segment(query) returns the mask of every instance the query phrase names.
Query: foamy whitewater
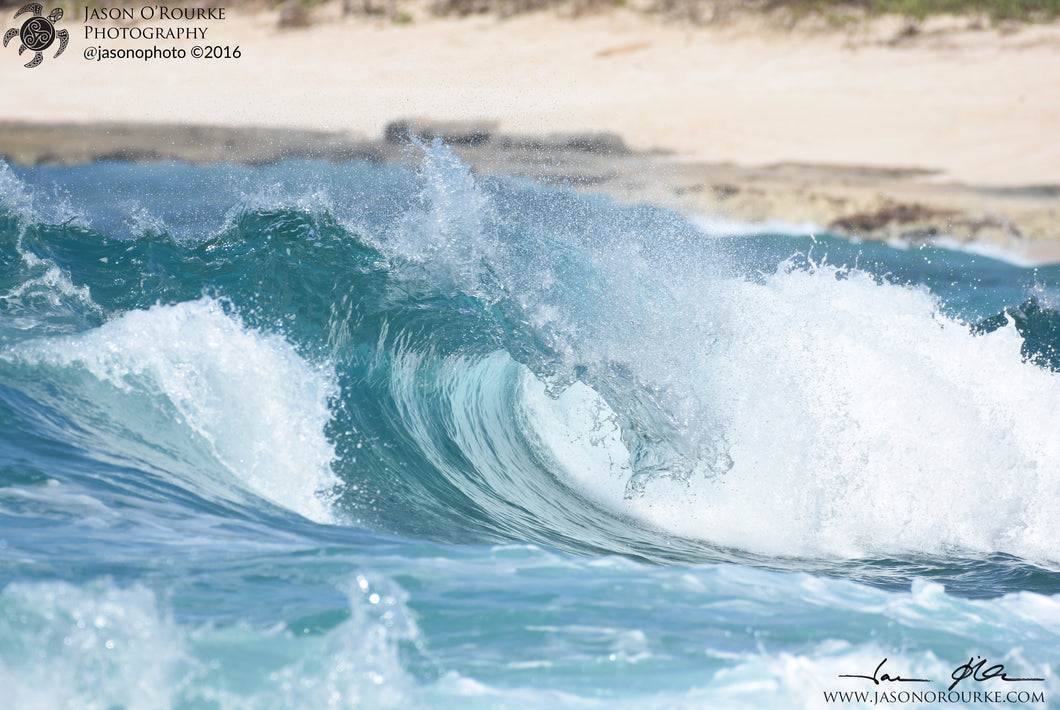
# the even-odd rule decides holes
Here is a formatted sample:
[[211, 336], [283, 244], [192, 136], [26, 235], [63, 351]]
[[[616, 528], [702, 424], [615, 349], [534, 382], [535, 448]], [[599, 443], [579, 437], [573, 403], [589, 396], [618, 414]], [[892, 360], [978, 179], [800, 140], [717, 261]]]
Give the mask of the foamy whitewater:
[[34, 709], [605, 708], [1060, 707], [1060, 267], [1030, 267], [957, 251], [848, 243], [800, 226], [690, 222], [672, 213], [515, 181], [477, 178], [443, 146], [423, 147], [419, 170], [292, 160], [265, 167], [97, 164], [77, 167], [0, 168], [0, 682], [3, 707]]

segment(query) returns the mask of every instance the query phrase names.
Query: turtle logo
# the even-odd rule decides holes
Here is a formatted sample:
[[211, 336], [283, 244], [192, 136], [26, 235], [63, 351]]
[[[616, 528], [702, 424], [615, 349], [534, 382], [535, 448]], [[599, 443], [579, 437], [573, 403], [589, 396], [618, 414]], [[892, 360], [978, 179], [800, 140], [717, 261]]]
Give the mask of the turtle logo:
[[66, 48], [69, 42], [69, 34], [67, 30], [55, 31], [54, 23], [63, 17], [63, 9], [55, 9], [46, 17], [42, 16], [43, 5], [39, 3], [28, 3], [15, 13], [14, 18], [18, 18], [22, 14], [31, 12], [32, 16], [23, 23], [21, 29], [9, 29], [5, 34], [3, 40], [4, 47], [16, 36], [20, 37], [22, 43], [19, 49], [19, 55], [23, 54], [27, 49], [35, 53], [34, 58], [24, 66], [30, 69], [37, 66], [43, 62], [43, 51], [51, 47], [55, 40], [59, 40], [59, 48], [54, 56], [58, 57]]

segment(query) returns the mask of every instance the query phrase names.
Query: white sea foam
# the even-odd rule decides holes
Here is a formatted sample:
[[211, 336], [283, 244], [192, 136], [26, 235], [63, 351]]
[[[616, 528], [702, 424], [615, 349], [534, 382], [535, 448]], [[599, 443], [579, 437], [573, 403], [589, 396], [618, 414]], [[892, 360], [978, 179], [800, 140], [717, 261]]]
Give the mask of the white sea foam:
[[[408, 595], [388, 577], [367, 570], [340, 584], [347, 618], [330, 628], [308, 631], [296, 620], [278, 623], [201, 624], [173, 619], [166, 601], [141, 585], [123, 587], [104, 578], [79, 586], [64, 582], [25, 582], [9, 585], [0, 592], [0, 677], [8, 704], [21, 710], [200, 707], [236, 710], [346, 708], [666, 708], [828, 708], [825, 691], [917, 690], [935, 695], [946, 691], [957, 666], [975, 655], [1003, 665], [1010, 676], [1043, 679], [1018, 683], [964, 681], [957, 691], [1032, 691], [1052, 700], [1060, 690], [1053, 662], [1060, 631], [1060, 600], [1026, 592], [989, 600], [968, 600], [948, 594], [940, 585], [920, 582], [905, 592], [885, 591], [846, 581], [727, 565], [683, 569], [645, 568], [613, 560], [563, 561], [562, 574], [540, 577], [532, 572], [542, 559], [532, 554], [516, 563], [506, 583], [492, 578], [486, 586], [510, 584], [516, 607], [528, 594], [513, 592], [520, 585], [565, 583], [566, 595], [557, 606], [593, 604], [592, 597], [577, 597], [621, 572], [633, 592], [652, 586], [656, 593], [632, 599], [606, 628], [548, 609], [536, 610], [555, 623], [527, 628], [507, 617], [488, 631], [501, 641], [531, 631], [527, 646], [466, 646], [462, 636], [425, 638], [408, 606]], [[641, 603], [651, 600], [657, 612], [708, 608], [718, 612], [702, 619], [703, 655], [660, 674], [659, 660], [674, 651], [664, 634], [639, 632]], [[497, 560], [439, 558], [426, 575], [472, 595]], [[456, 668], [437, 666], [428, 674], [412, 674], [402, 645], [432, 650]], [[868, 678], [841, 678], [840, 674], [871, 674], [886, 657], [885, 673], [929, 680], [926, 685], [875, 685]], [[790, 633], [788, 618], [815, 620], [809, 634]], [[620, 691], [601, 698], [596, 689], [621, 674]], [[584, 691], [563, 680], [572, 672], [596, 682]], [[428, 608], [441, 598], [421, 587], [419, 603]], [[957, 700], [952, 707], [995, 707]], [[1039, 707], [1041, 703], [1007, 704], [1003, 707]], [[863, 628], [874, 629], [870, 638], [859, 638]], [[635, 692], [629, 675], [640, 676]]]
[[171, 707], [170, 697], [187, 661], [183, 640], [175, 625], [157, 611], [154, 595], [142, 586], [120, 589], [100, 581], [83, 590], [66, 583], [15, 583], [5, 588], [0, 599], [0, 625], [3, 641], [0, 645], [0, 684], [4, 689], [4, 706], [24, 710], [53, 710], [57, 708], [152, 710]]
[[478, 289], [485, 264], [498, 263], [498, 244], [485, 227], [492, 210], [490, 201], [472, 175], [469, 167], [460, 162], [447, 147], [437, 143], [432, 146], [423, 146], [424, 156], [419, 172], [422, 185], [419, 197], [420, 205], [406, 213], [398, 228], [386, 237], [385, 249], [415, 263], [428, 264], [433, 276], [448, 278], [472, 292]]
[[[1060, 689], [1060, 678], [1052, 671], [1055, 645], [1060, 635], [1060, 602], [1054, 597], [1025, 593], [1008, 595], [996, 600], [968, 600], [948, 594], [939, 584], [917, 582], [909, 592], [890, 592], [840, 580], [726, 565], [662, 574], [654, 580], [656, 608], [687, 604], [707, 613], [697, 628], [704, 637], [702, 657], [684, 667], [670, 668], [659, 682], [646, 679], [653, 671], [639, 668], [639, 661], [604, 655], [592, 666], [601, 685], [611, 676], [646, 675], [638, 693], [615, 691], [605, 699], [544, 687], [498, 685], [450, 672], [430, 689], [433, 707], [607, 708], [718, 709], [872, 707], [875, 692], [919, 691], [932, 699], [925, 702], [884, 698], [878, 705], [924, 707], [942, 704], [952, 707], [1041, 707], [1041, 703], [1027, 702], [995, 704], [982, 700], [988, 690], [993, 699], [1010, 691], [1052, 699]], [[1018, 683], [962, 681], [955, 696], [947, 695], [954, 670], [973, 656], [989, 659], [986, 668], [1001, 663], [1011, 676], [1043, 679]], [[924, 684], [901, 683], [874, 685], [870, 677], [883, 659], [888, 659], [881, 673], [927, 680]], [[555, 636], [571, 639], [600, 629], [570, 625], [547, 628]], [[826, 700], [825, 692], [868, 692], [868, 702]], [[667, 643], [649, 633], [646, 654], [666, 654]], [[552, 669], [563, 669], [577, 653], [551, 656]], [[618, 624], [635, 624], [643, 618], [631, 607]], [[812, 629], [792, 628], [792, 619], [813, 619]], [[632, 599], [638, 584], [650, 584], [646, 579], [628, 580]], [[841, 674], [866, 674], [867, 678], [843, 678]]]
[[19, 246], [19, 254], [29, 273], [35, 274], [0, 296], [0, 300], [5, 301], [9, 309], [16, 313], [29, 308], [25, 305], [35, 300], [44, 301], [54, 312], [64, 308], [76, 309], [78, 305], [98, 312], [99, 308], [92, 299], [90, 291], [86, 286], [78, 286], [73, 283], [67, 271], [61, 268], [52, 259], [42, 259]]
[[590, 388], [577, 386], [551, 401], [529, 377], [524, 396], [539, 435], [565, 466], [568, 476], [595, 499], [675, 534], [770, 555], [837, 556], [1006, 552], [1053, 565], [1060, 563], [1055, 541], [1060, 538], [1060, 441], [1055, 432], [1055, 411], [1060, 402], [1060, 375], [1023, 361], [1019, 334], [1012, 325], [987, 335], [973, 335], [966, 326], [942, 316], [927, 291], [878, 283], [868, 275], [822, 267], [812, 271], [784, 270], [759, 282], [729, 281], [724, 302], [711, 304], [722, 337], [688, 356], [703, 366], [673, 375], [669, 383], [680, 382], [695, 396], [709, 398], [718, 430], [701, 433], [724, 437], [734, 466], [727, 474], [682, 483], [659, 475], [650, 481], [643, 496], [624, 497], [629, 468], [614, 414]]
[[79, 587], [63, 582], [9, 584], [0, 594], [0, 680], [4, 689], [4, 706], [26, 710], [106, 710], [117, 707], [140, 710], [180, 707], [208, 707], [235, 710], [410, 707], [405, 693], [412, 683], [398, 656], [398, 643], [415, 639], [420, 634], [405, 604], [404, 591], [384, 577], [360, 575], [342, 588], [349, 600], [349, 618], [323, 634], [291, 634], [282, 626], [189, 627], [175, 623], [150, 590], [138, 585], [126, 589], [104, 579]]
[[807, 221], [798, 223], [781, 220], [767, 220], [763, 222], [750, 222], [730, 219], [713, 215], [701, 215], [693, 218], [694, 224], [708, 236], [717, 237], [741, 236], [746, 237], [773, 234], [789, 236], [811, 236], [824, 234], [828, 231], [823, 227], [815, 223]]
[[308, 364], [283, 337], [249, 329], [211, 298], [128, 312], [98, 328], [79, 335], [37, 340], [12, 347], [8, 356], [66, 367], [78, 365], [100, 380], [124, 391], [140, 391], [169, 400], [185, 426], [206, 443], [213, 455], [249, 489], [271, 501], [322, 523], [334, 520], [325, 493], [338, 482], [330, 467], [335, 451], [323, 432], [331, 414], [327, 403], [338, 391], [330, 366]]
[[33, 201], [23, 182], [17, 177], [5, 161], [0, 160], [0, 206], [11, 213], [16, 217], [25, 221], [29, 219], [33, 213]]
[[[75, 285], [66, 269], [62, 268], [51, 259], [39, 257], [23, 246], [24, 234], [20, 234], [14, 247], [24, 265], [24, 280], [0, 295], [8, 313], [21, 317], [29, 315], [23, 322], [27, 328], [39, 323], [33, 316], [43, 305], [54, 314], [64, 310], [78, 312], [86, 308], [99, 311], [87, 287]], [[17, 177], [6, 163], [0, 160], [0, 209], [8, 211], [25, 225], [40, 220], [80, 222], [64, 202], [49, 203], [52, 214], [47, 217], [39, 214], [32, 194]]]
[[[796, 237], [812, 237], [831, 234], [827, 228], [812, 222], [792, 222], [781, 220], [769, 220], [758, 222], [735, 220], [714, 215], [699, 215], [689, 218], [707, 237], [756, 237], [766, 234]], [[894, 249], [905, 250], [923, 245], [938, 249], [975, 255], [1025, 268], [1031, 268], [1052, 262], [1046, 260], [1029, 258], [1025, 253], [1024, 245], [1014, 240], [1008, 245], [993, 242], [977, 241], [962, 242], [943, 235], [930, 238], [925, 242], [914, 243], [907, 239], [895, 238], [887, 240], [886, 244]], [[858, 243], [860, 238], [850, 237], [849, 242]]]
[[71, 205], [66, 196], [59, 194], [41, 194], [36, 190], [26, 185], [14, 172], [6, 162], [0, 159], [0, 210], [7, 211], [24, 225], [39, 223], [72, 225], [82, 228], [88, 228], [88, 223], [83, 215]]

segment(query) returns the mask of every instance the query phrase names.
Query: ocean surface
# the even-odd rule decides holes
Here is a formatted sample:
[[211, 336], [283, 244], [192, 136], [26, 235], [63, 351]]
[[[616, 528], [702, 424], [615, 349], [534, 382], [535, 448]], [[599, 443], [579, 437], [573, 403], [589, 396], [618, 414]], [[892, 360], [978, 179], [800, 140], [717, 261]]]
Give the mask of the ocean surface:
[[476, 177], [442, 146], [429, 146], [418, 169], [292, 160], [261, 167], [105, 162], [76, 167], [0, 168], [0, 707], [18, 709], [627, 708], [1060, 707], [1060, 266], [1030, 268], [958, 251], [848, 242], [809, 230], [788, 234], [694, 222], [666, 211], [513, 180]]

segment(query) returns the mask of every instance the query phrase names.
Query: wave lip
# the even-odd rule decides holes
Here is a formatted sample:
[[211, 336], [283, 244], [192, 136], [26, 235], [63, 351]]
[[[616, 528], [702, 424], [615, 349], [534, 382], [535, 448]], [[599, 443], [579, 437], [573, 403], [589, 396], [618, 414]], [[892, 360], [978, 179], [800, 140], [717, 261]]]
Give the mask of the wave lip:
[[[321, 523], [335, 521], [326, 494], [338, 481], [329, 467], [335, 453], [323, 430], [332, 416], [328, 404], [338, 391], [330, 365], [310, 365], [281, 336], [248, 329], [212, 298], [194, 301], [130, 311], [93, 330], [76, 335], [33, 340], [11, 347], [5, 356], [30, 364], [81, 369], [122, 393], [145, 394], [164, 403], [179, 424], [187, 428], [235, 478], [251, 490], [274, 503]], [[121, 402], [112, 413], [120, 417]]]
[[[622, 496], [620, 486], [629, 473], [612, 413], [596, 393], [588, 389], [570, 402], [537, 398], [537, 426], [579, 433], [546, 435], [568, 473], [591, 496], [628, 515], [678, 535], [761, 554], [800, 557], [840, 557], [1008, 553], [1052, 565], [1060, 564], [1056, 551], [1060, 502], [1052, 485], [1060, 475], [1060, 451], [1049, 413], [1060, 398], [1060, 375], [1023, 359], [1023, 340], [1012, 324], [983, 336], [939, 314], [935, 300], [924, 291], [879, 282], [866, 274], [821, 267], [811, 271], [783, 270], [759, 283], [732, 280], [726, 305], [729, 338], [699, 355], [706, 359], [706, 380], [689, 384], [712, 397], [734, 464], [724, 475], [676, 481], [660, 475], [647, 481], [642, 496]], [[563, 412], [574, 407], [604, 414], [572, 419]]]

